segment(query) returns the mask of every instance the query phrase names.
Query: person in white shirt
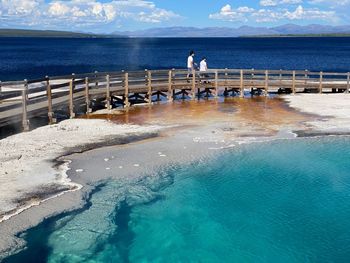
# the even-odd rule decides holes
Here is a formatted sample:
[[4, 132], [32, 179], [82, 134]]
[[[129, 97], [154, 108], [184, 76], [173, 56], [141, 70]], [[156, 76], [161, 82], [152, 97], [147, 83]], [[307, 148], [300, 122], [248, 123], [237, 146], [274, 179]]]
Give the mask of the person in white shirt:
[[200, 71], [203, 71], [201, 72], [206, 71], [208, 70], [207, 61], [206, 63], [206, 58], [205, 57], [201, 60], [200, 65]]
[[[208, 67], [207, 62], [205, 57], [203, 57], [200, 63], [200, 72], [206, 72], [208, 69]], [[205, 79], [206, 79], [210, 76], [208, 74], [202, 73], [200, 75], [200, 77], [204, 79], [204, 82], [204, 83], [208, 83], [207, 82]]]
[[190, 51], [190, 53], [187, 60], [187, 65], [188, 71], [187, 78], [189, 78], [192, 73], [192, 72], [195, 68], [193, 67], [195, 66], [194, 59], [194, 55], [195, 55], [194, 51]]

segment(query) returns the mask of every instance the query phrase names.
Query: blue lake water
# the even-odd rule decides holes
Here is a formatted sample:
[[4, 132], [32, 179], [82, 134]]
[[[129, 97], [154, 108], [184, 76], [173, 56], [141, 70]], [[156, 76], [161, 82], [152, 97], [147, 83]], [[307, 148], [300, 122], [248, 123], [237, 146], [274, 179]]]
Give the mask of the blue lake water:
[[247, 145], [230, 150], [225, 150], [215, 159], [200, 161], [185, 167], [176, 167], [158, 172], [158, 176], [150, 177], [138, 182], [127, 183], [111, 181], [99, 186], [92, 195], [84, 209], [47, 220], [24, 234], [28, 242], [28, 249], [8, 259], [4, 262], [268, 262], [348, 262], [350, 257], [350, 137], [329, 137], [326, 138], [285, 140]]
[[335, 71], [350, 71], [350, 38], [212, 38], [206, 39], [200, 38], [166, 39], [144, 39], [140, 38], [134, 39], [56, 39], [34, 38], [0, 38], [0, 80], [29, 79], [48, 76], [99, 71], [111, 71], [137, 69], [154, 69], [185, 68], [188, 52], [192, 49], [196, 51], [196, 63], [203, 56], [207, 56], [209, 68], [245, 68], [268, 69], [287, 69]]

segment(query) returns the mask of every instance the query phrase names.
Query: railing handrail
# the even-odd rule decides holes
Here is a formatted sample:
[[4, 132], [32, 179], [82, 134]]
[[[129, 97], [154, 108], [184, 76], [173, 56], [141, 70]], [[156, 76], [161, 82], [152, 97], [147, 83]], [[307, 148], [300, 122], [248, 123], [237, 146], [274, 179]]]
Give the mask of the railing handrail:
[[[266, 71], [271, 75], [276, 75], [280, 74], [285, 75], [293, 75], [293, 71], [297, 75], [319, 76], [322, 72], [323, 77], [328, 76], [339, 76], [346, 77], [350, 72], [336, 72], [320, 71], [320, 72], [304, 70], [280, 70], [270, 69]], [[230, 69], [215, 68], [206, 70], [200, 73], [215, 74], [216, 72], [220, 73], [235, 73], [240, 74], [241, 70], [243, 70], [243, 74], [248, 74], [265, 75], [266, 69]], [[118, 71], [111, 71], [97, 72], [83, 73], [75, 74], [74, 77], [76, 79], [84, 79], [87, 77], [104, 77], [108, 75], [112, 78], [118, 76], [122, 77], [126, 71], [120, 70]], [[153, 69], [127, 71], [132, 78], [132, 74], [145, 74], [145, 71], [149, 71], [153, 73], [164, 73], [166, 76], [170, 70], [176, 73], [180, 73], [187, 74], [188, 70], [179, 68], [179, 69], [160, 69], [151, 70]], [[39, 83], [46, 81], [47, 79], [52, 80], [69, 80], [72, 78], [72, 74], [66, 75], [46, 77], [33, 79], [28, 79], [28, 84], [32, 84]], [[13, 81], [8, 81], [0, 82], [0, 87], [9, 87], [19, 85], [24, 85], [24, 80], [15, 80]], [[197, 69], [195, 72], [199, 72]]]

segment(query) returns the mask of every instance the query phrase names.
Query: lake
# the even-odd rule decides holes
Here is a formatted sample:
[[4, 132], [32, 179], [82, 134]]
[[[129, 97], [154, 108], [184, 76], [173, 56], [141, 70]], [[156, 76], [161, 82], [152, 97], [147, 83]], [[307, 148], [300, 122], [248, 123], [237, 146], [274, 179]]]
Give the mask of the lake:
[[350, 70], [350, 38], [339, 38], [325, 37], [323, 38], [192, 38], [136, 38], [102, 39], [26, 38], [0, 38], [0, 80], [30, 79], [48, 76], [99, 71], [106, 71], [154, 69], [185, 68], [189, 51], [193, 49], [196, 53], [195, 61], [198, 63], [203, 56], [207, 57], [209, 68], [237, 68], [315, 70], [346, 72]]

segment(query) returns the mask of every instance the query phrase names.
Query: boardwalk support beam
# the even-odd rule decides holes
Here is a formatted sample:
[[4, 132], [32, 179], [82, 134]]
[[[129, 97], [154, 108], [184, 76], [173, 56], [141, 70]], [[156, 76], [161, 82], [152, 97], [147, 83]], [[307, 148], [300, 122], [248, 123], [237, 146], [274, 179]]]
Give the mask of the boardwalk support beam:
[[148, 89], [147, 96], [147, 101], [150, 105], [152, 102], [152, 75], [151, 71], [147, 71], [146, 69], [147, 75], [147, 85]]
[[129, 77], [128, 73], [125, 73], [124, 78], [124, 86], [125, 90], [124, 97], [125, 95], [124, 103], [124, 107], [128, 108], [129, 106], [130, 108], [129, 95]]
[[90, 101], [89, 86], [89, 79], [87, 76], [85, 79], [85, 96], [86, 110], [86, 114], [88, 114], [92, 112], [92, 109], [90, 107]]
[[172, 71], [171, 69], [168, 73], [168, 93], [167, 98], [169, 101], [173, 101], [174, 97], [173, 99], [172, 83]]
[[98, 71], [93, 72], [95, 73], [95, 87], [97, 90], [98, 86]]
[[307, 85], [308, 81], [307, 83], [308, 75], [308, 71], [309, 70], [305, 69], [304, 80], [304, 93], [307, 89]]
[[295, 96], [296, 93], [296, 73], [297, 72], [293, 71], [292, 76], [292, 91]]
[[74, 108], [74, 95], [73, 97], [74, 91], [74, 74], [71, 75], [73, 76], [69, 83], [69, 115], [71, 119], [75, 117]]
[[23, 131], [28, 131], [29, 129], [29, 121], [27, 115], [27, 110], [28, 92], [28, 83], [26, 79], [24, 81], [24, 88], [22, 91], [22, 125]]
[[240, 97], [243, 98], [244, 96], [244, 74], [243, 70], [240, 70]]
[[46, 76], [46, 87], [47, 91], [48, 105], [48, 115], [49, 123], [50, 125], [56, 122], [56, 119], [55, 121], [54, 116], [52, 102], [52, 89], [51, 91], [50, 81], [48, 76]]
[[265, 72], [265, 96], [268, 96], [269, 80], [269, 73], [267, 69]]
[[216, 69], [215, 74], [215, 92], [214, 97], [217, 98], [218, 98], [219, 91], [218, 90], [218, 72]]
[[106, 78], [106, 108], [109, 110], [111, 110], [112, 106], [111, 108], [111, 102], [110, 87], [110, 75], [107, 75]]
[[193, 100], [195, 99], [195, 95], [196, 81], [196, 75], [195, 70], [192, 70], [192, 82], [191, 95], [191, 99]]

